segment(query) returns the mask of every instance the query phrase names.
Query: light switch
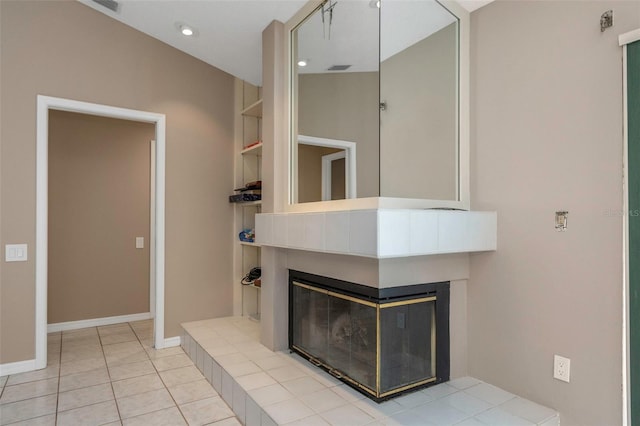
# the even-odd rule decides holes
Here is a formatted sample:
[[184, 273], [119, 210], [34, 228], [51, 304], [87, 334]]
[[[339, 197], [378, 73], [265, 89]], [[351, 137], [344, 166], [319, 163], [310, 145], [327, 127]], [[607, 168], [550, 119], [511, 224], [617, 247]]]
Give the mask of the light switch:
[[144, 237], [136, 237], [136, 249], [143, 249], [144, 247]]
[[28, 259], [28, 255], [27, 244], [7, 244], [5, 247], [5, 262], [25, 261], [29, 260]]

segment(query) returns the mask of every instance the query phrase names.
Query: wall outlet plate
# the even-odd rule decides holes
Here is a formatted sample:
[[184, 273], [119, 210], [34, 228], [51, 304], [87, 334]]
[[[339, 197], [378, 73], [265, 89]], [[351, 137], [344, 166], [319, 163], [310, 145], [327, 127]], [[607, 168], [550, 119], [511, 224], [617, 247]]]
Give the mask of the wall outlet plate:
[[561, 232], [566, 230], [567, 228], [567, 221], [568, 211], [556, 211], [555, 214], [555, 228], [556, 230]]
[[553, 377], [556, 379], [567, 382], [570, 382], [570, 359], [558, 355], [554, 355], [554, 364]]

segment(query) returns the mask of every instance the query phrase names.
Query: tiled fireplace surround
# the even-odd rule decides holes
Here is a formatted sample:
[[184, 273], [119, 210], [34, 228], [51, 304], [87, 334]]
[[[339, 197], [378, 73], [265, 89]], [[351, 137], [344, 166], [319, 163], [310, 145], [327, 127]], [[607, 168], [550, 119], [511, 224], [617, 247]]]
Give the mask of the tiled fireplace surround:
[[[468, 275], [468, 251], [495, 250], [495, 217], [489, 221], [489, 229], [472, 232], [476, 237], [473, 246], [464, 245], [464, 234], [472, 231], [473, 219], [464, 219], [465, 233], [454, 232], [460, 242], [457, 250], [432, 250], [429, 255], [403, 254], [415, 248], [420, 235], [412, 235], [405, 246], [395, 244], [394, 256], [385, 256], [379, 244], [383, 236], [378, 230], [383, 220], [373, 221], [370, 227], [375, 235], [361, 235], [378, 249], [365, 257], [348, 251], [358, 243], [349, 233], [343, 251], [327, 250], [326, 238], [331, 238], [331, 233], [305, 228], [305, 216], [291, 214], [293, 221], [281, 225], [287, 237], [277, 236], [274, 224], [262, 234], [272, 235], [263, 241], [263, 262], [271, 271], [263, 274], [262, 323], [258, 324], [242, 317], [231, 317], [192, 322], [183, 324], [182, 346], [200, 370], [245, 425], [252, 426], [281, 424], [320, 425], [460, 425], [502, 424], [507, 425], [558, 425], [558, 413], [478, 380], [466, 376], [466, 290]], [[286, 314], [288, 310], [288, 268], [377, 287], [388, 287], [450, 280], [451, 381], [398, 397], [380, 404], [375, 403], [287, 349]], [[442, 225], [451, 225], [450, 215], [437, 213], [446, 220], [434, 220], [429, 238], [443, 236]], [[441, 237], [439, 245], [451, 244]], [[264, 226], [265, 216], [256, 226]], [[311, 217], [313, 223], [317, 224], [319, 218]]]

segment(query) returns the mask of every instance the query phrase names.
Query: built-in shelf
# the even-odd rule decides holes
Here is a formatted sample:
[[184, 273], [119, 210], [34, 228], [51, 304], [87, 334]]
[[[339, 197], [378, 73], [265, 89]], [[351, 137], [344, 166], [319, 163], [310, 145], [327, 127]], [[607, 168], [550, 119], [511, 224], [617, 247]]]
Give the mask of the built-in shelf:
[[[262, 159], [262, 123], [263, 103], [260, 98], [262, 89], [249, 83], [236, 79], [235, 88], [235, 106], [237, 104], [235, 126], [235, 158], [236, 170], [234, 180], [236, 187], [244, 187], [248, 182], [261, 181]], [[260, 267], [261, 259], [261, 244], [254, 242], [238, 241], [240, 244], [234, 244], [234, 274], [236, 278], [235, 282], [239, 286], [242, 277], [254, 267]], [[243, 285], [238, 288], [234, 288], [234, 301], [239, 304], [234, 305], [234, 310], [244, 316], [255, 316], [254, 320], [259, 320], [260, 304], [260, 291], [245, 290], [245, 287], [259, 288], [252, 285]], [[262, 200], [235, 202], [235, 229], [250, 229], [255, 227], [255, 215], [261, 212]], [[246, 194], [256, 194], [256, 196], [246, 198], [260, 198], [260, 190], [246, 192]]]
[[258, 201], [254, 201], [236, 202], [235, 204], [242, 207], [259, 206], [263, 203], [262, 202], [261, 200], [256, 200]]
[[253, 288], [260, 290], [262, 288], [259, 286], [255, 286], [254, 284], [250, 284], [246, 285], [244, 284], [243, 283], [244, 287], [248, 287]]
[[244, 116], [258, 117], [262, 117], [262, 99], [260, 99], [241, 111], [241, 114]]
[[242, 154], [240, 155], [255, 155], [259, 156], [262, 155], [262, 147], [263, 145], [261, 141], [260, 143], [253, 145], [243, 149], [240, 153]]

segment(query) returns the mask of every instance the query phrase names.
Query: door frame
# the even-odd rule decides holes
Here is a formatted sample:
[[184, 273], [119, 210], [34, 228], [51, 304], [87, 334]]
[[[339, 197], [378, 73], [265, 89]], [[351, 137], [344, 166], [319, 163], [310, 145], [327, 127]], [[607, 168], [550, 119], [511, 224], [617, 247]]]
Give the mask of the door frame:
[[619, 36], [619, 44], [622, 48], [623, 86], [623, 216], [623, 334], [622, 350], [623, 356], [623, 408], [623, 425], [631, 425], [630, 374], [630, 362], [631, 358], [630, 349], [630, 317], [629, 294], [630, 288], [629, 265], [629, 219], [630, 209], [628, 188], [629, 190], [628, 144], [629, 140], [628, 129], [628, 110], [627, 106], [628, 98], [627, 94], [628, 90], [627, 81], [627, 45], [640, 40], [640, 29], [625, 33]]
[[[340, 151], [335, 153], [322, 156], [322, 186], [321, 190], [322, 194], [322, 201], [332, 201], [332, 162], [337, 160], [344, 159], [346, 165], [346, 151]], [[345, 170], [345, 194], [348, 194], [349, 188], [349, 179], [347, 178], [349, 174], [347, 170]]]
[[150, 123], [155, 124], [155, 162], [152, 166], [153, 173], [152, 180], [153, 193], [151, 195], [153, 213], [151, 234], [155, 234], [155, 249], [151, 248], [151, 264], [153, 269], [152, 278], [156, 282], [151, 291], [155, 300], [149, 311], [155, 314], [154, 329], [154, 345], [157, 350], [165, 347], [164, 330], [164, 302], [165, 228], [165, 172], [166, 152], [165, 139], [166, 119], [164, 114], [148, 112], [48, 96], [37, 95], [36, 174], [36, 258], [35, 329], [36, 369], [46, 368], [47, 362], [47, 327], [48, 257], [48, 182], [49, 110], [56, 110]]
[[[298, 144], [310, 145], [324, 147], [341, 149], [344, 150], [345, 156], [345, 199], [357, 198], [356, 165], [356, 143], [348, 141], [309, 136], [303, 135], [298, 135]], [[324, 179], [321, 184], [325, 184]], [[296, 203], [297, 201], [297, 192], [296, 195]]]

